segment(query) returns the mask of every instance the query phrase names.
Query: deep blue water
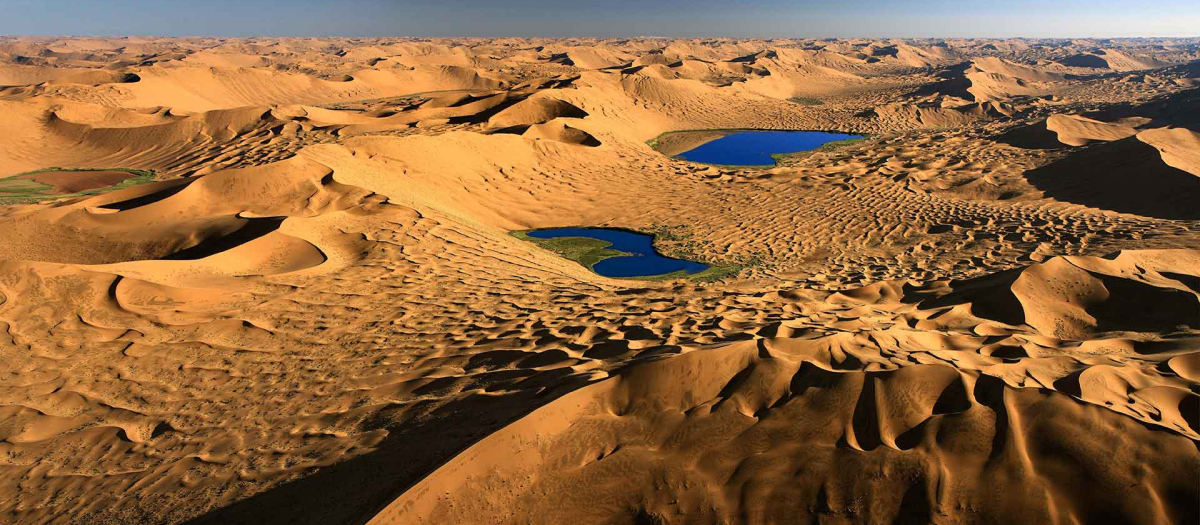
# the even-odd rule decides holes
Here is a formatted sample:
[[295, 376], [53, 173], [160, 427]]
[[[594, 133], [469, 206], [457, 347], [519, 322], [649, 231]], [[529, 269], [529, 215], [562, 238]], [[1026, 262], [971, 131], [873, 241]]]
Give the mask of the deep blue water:
[[652, 247], [652, 236], [619, 230], [596, 228], [552, 228], [527, 232], [527, 236], [544, 239], [567, 237], [583, 237], [604, 240], [613, 244], [609, 248], [635, 255], [609, 258], [599, 262], [592, 267], [596, 273], [608, 277], [636, 277], [661, 275], [683, 270], [690, 274], [697, 273], [710, 267], [705, 264], [666, 257], [659, 254]]
[[857, 135], [834, 133], [802, 131], [748, 131], [735, 133], [707, 143], [677, 156], [690, 161], [703, 163], [741, 166], [774, 165], [775, 161], [770, 154], [789, 153], [811, 150], [830, 142], [862, 137]]

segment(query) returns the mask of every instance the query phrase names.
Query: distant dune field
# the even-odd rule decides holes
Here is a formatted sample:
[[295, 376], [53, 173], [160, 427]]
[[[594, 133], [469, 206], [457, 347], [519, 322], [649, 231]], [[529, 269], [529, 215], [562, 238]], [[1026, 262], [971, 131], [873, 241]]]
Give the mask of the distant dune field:
[[[0, 522], [8, 524], [410, 524], [1198, 523], [1200, 514], [1200, 39], [954, 40], [138, 38], [0, 37]], [[621, 254], [575, 239], [548, 250], [521, 232], [563, 226], [621, 228], [655, 235], [655, 251], [720, 269], [695, 278], [610, 279], [578, 263]], [[694, 164], [676, 155], [741, 130], [837, 131], [866, 137], [752, 167]]]

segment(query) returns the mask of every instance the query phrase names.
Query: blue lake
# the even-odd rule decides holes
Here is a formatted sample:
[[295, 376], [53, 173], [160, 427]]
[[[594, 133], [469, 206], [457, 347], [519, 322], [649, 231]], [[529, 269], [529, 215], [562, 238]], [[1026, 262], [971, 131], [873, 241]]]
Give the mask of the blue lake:
[[662, 275], [682, 270], [690, 274], [698, 273], [709, 268], [706, 264], [666, 257], [659, 254], [652, 247], [653, 236], [619, 230], [598, 228], [552, 228], [526, 232], [529, 237], [545, 239], [564, 237], [583, 237], [603, 240], [611, 243], [610, 249], [633, 254], [629, 256], [614, 257], [602, 260], [593, 266], [594, 272], [607, 277], [638, 277]]
[[771, 154], [791, 153], [812, 150], [830, 142], [858, 138], [862, 136], [849, 134], [803, 131], [747, 131], [734, 133], [679, 154], [678, 157], [694, 162], [725, 165], [746, 166], [775, 165], [775, 161]]

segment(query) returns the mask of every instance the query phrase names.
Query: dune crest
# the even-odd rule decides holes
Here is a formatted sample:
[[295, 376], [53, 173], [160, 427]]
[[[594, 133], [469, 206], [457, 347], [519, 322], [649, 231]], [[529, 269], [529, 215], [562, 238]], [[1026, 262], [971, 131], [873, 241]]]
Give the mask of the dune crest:
[[[1200, 519], [1200, 207], [1200, 71], [1195, 39], [713, 39], [0, 37], [0, 421], [0, 522], [7, 524], [584, 523], [1192, 523]], [[597, 238], [531, 242], [531, 230], [575, 226], [649, 233], [659, 256], [698, 263], [707, 273], [605, 278], [590, 264], [614, 252]], [[747, 130], [822, 131], [862, 137], [799, 151], [775, 151], [770, 165], [693, 164], [678, 154]]]
[[[1105, 357], [1132, 351], [1164, 364], [1196, 353], [1156, 355], [1139, 338], [1089, 339], [1075, 347], [1066, 339], [1040, 336], [1047, 311], [1061, 319], [1074, 319], [1076, 290], [1035, 286], [1030, 280], [1088, 269], [1116, 275], [1106, 285], [1125, 294], [1115, 298], [1131, 311], [1156, 307], [1180, 317], [1165, 322], [1194, 321], [1200, 311], [1197, 293], [1176, 280], [1139, 275], [1133, 268], [1195, 267], [1197, 252], [1123, 253], [1113, 261], [1097, 258], [1058, 258], [1022, 271], [1012, 290], [1036, 289], [1053, 296], [1036, 303], [1017, 293], [1026, 322], [1002, 323], [972, 315], [975, 305], [1001, 301], [987, 288], [968, 281], [943, 290], [917, 290], [884, 298], [868, 288], [841, 293], [842, 317], [861, 315], [856, 331], [826, 335], [805, 331], [635, 363], [609, 378], [563, 396], [475, 444], [410, 489], [371, 520], [372, 524], [478, 521], [489, 523], [554, 523], [564, 519], [604, 519], [634, 523], [647, 519], [712, 523], [740, 519], [761, 522], [798, 514], [811, 518], [842, 514], [884, 521], [938, 515], [960, 520], [964, 507], [1020, 517], [1022, 521], [1145, 519], [1184, 522], [1197, 517], [1187, 498], [1165, 500], [1190, 485], [1189, 475], [1200, 465], [1194, 442], [1200, 439], [1199, 397], [1173, 374], [1111, 366]], [[1133, 481], [1106, 473], [1110, 461], [1132, 461], [1134, 457], [1160, 457], [1154, 467], [1163, 485], [1141, 486], [1150, 496], [1139, 506], [1113, 500], [1079, 478], [1103, 479], [1115, 489]], [[1163, 290], [1183, 290], [1187, 300], [1169, 307], [1131, 283], [1156, 278]], [[871, 328], [861, 306], [916, 323], [917, 333], [903, 323]], [[1055, 451], [1066, 445], [1076, 450], [1070, 468], [1055, 467]], [[995, 483], [1021, 487], [998, 496], [982, 488]], [[931, 294], [918, 308], [912, 311], [910, 295]], [[1110, 322], [1138, 322], [1113, 311]], [[1176, 465], [1150, 450], [1168, 450]], [[852, 475], [840, 469], [849, 463], [860, 467]], [[1135, 425], [1113, 411], [1142, 420]]]

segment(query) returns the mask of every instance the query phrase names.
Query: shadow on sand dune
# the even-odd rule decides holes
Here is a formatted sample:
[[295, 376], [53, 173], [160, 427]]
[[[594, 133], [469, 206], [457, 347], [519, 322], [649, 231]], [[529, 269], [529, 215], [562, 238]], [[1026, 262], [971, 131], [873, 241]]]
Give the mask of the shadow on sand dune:
[[995, 141], [1019, 148], [1024, 149], [1047, 150], [1062, 149], [1068, 146], [1059, 141], [1057, 133], [1048, 129], [1044, 120], [1032, 125], [1015, 127], [995, 137]]
[[237, 230], [229, 234], [205, 240], [189, 248], [174, 253], [164, 258], [168, 260], [197, 260], [223, 252], [242, 245], [278, 230], [287, 217], [247, 218], [247, 223]]
[[[1141, 126], [1142, 129], [1161, 127], [1182, 127], [1196, 130], [1200, 125], [1200, 89], [1191, 89], [1156, 98], [1141, 104], [1122, 103], [1112, 105], [1101, 110], [1082, 113], [1087, 118], [1109, 122], [1124, 118], [1137, 117], [1151, 118], [1150, 122]], [[1174, 68], [1193, 76], [1200, 74], [1200, 60], [1190, 64]]]
[[1200, 178], [1165, 164], [1157, 149], [1132, 137], [1079, 150], [1063, 159], [1025, 173], [1025, 178], [1048, 197], [1067, 202], [1113, 211], [1163, 219], [1184, 220], [1200, 220], [1200, 208], [1195, 205], [1200, 196]]
[[[442, 406], [420, 417], [405, 417], [401, 425], [388, 428], [389, 435], [371, 452], [316, 471], [228, 506], [219, 508], [186, 522], [185, 525], [220, 525], [250, 523], [262, 525], [288, 525], [306, 523], [329, 525], [364, 525], [387, 505], [424, 477], [478, 441], [560, 397], [587, 384], [587, 378], [563, 375], [570, 370], [559, 369], [545, 372], [527, 371], [528, 377], [518, 382], [520, 390], [510, 395], [474, 395]], [[408, 409], [423, 412], [419, 406], [396, 408], [401, 411]], [[388, 409], [380, 412], [385, 418]]]

